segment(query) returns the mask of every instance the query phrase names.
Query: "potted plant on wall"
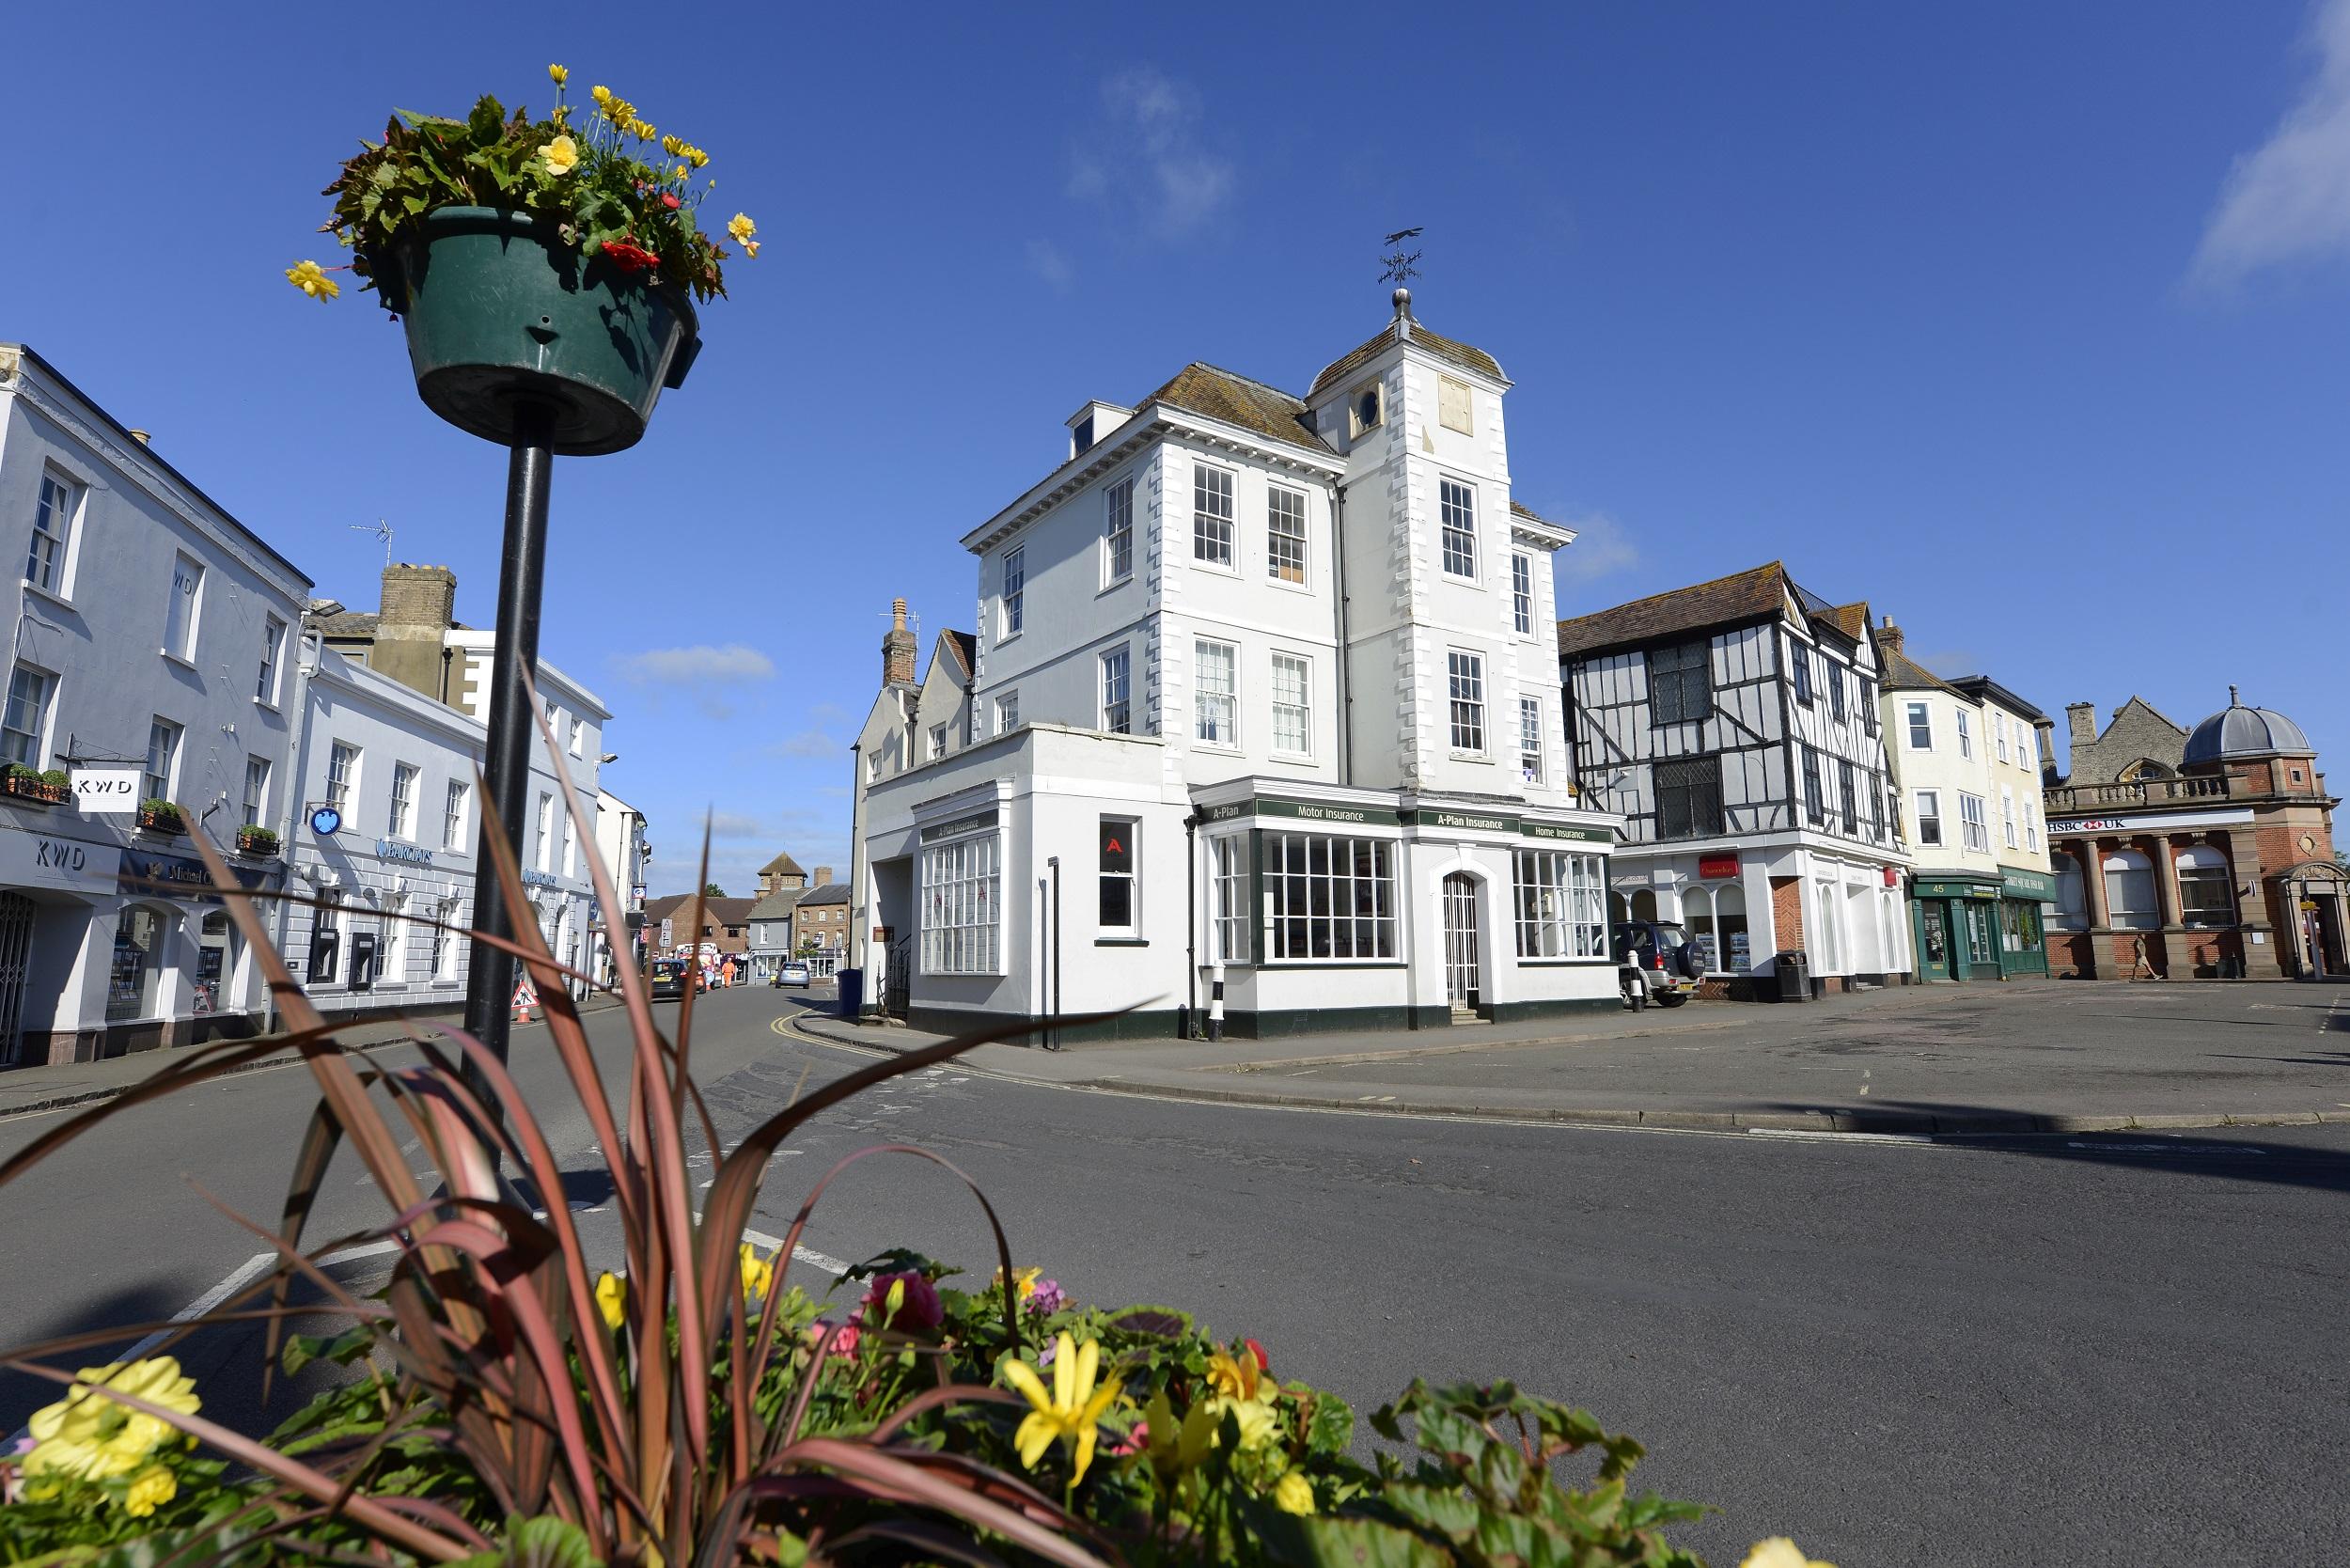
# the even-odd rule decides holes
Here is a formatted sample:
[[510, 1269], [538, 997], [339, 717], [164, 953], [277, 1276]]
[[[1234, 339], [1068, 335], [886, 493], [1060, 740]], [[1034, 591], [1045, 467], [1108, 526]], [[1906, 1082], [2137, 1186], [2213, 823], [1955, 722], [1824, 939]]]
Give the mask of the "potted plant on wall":
[[258, 857], [274, 857], [280, 853], [280, 839], [273, 829], [257, 825], [243, 825], [237, 830], [236, 846], [240, 854]]
[[46, 805], [62, 804], [69, 796], [69, 776], [62, 770], [39, 771], [21, 763], [9, 763], [0, 774], [0, 791], [13, 797]]
[[184, 818], [180, 808], [168, 800], [149, 797], [139, 804], [138, 823], [141, 829], [163, 834], [175, 835], [184, 834], [186, 830]]
[[[709, 154], [641, 119], [634, 104], [598, 85], [591, 112], [578, 118], [565, 97], [566, 68], [550, 66], [557, 102], [544, 118], [484, 96], [463, 120], [401, 112], [389, 120], [382, 143], [364, 143], [325, 193], [336, 199], [326, 231], [355, 254], [348, 265], [403, 323], [420, 398], [439, 416], [478, 436], [513, 446], [518, 407], [552, 414], [554, 453], [588, 456], [620, 450], [639, 440], [662, 388], [680, 385], [700, 347], [694, 302], [722, 294], [727, 248], [701, 229], [698, 213], [714, 182], [702, 175]], [[328, 268], [306, 259], [285, 274], [308, 296], [327, 301], [340, 291]], [[753, 258], [759, 249], [753, 220], [736, 212], [725, 233]]]

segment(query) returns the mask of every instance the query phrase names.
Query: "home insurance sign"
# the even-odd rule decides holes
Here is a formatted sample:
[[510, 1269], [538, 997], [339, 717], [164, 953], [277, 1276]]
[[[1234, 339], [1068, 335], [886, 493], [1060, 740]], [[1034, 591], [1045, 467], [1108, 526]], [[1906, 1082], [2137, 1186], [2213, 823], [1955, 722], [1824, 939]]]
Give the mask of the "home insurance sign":
[[140, 773], [136, 767], [118, 768], [83, 768], [71, 770], [70, 788], [77, 808], [83, 814], [127, 814], [136, 811], [139, 801]]

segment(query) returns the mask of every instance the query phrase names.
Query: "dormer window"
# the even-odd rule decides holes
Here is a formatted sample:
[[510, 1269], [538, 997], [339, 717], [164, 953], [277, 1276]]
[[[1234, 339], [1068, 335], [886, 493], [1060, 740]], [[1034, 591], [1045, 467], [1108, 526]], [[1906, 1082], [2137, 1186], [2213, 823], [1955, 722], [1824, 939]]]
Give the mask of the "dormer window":
[[1095, 417], [1089, 414], [1074, 427], [1073, 444], [1073, 456], [1080, 455], [1090, 449], [1095, 443]]
[[1350, 399], [1350, 437], [1358, 440], [1369, 431], [1384, 424], [1384, 387], [1379, 382], [1373, 382], [1355, 390]]

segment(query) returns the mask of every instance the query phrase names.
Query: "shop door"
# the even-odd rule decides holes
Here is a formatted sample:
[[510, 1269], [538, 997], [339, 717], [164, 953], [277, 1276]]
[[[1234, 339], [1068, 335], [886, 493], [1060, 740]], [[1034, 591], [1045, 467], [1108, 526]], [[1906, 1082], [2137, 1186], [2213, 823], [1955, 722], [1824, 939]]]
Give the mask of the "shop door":
[[1950, 945], [1946, 904], [1938, 900], [1921, 902], [1919, 906], [1921, 929], [1921, 943], [1919, 958], [1919, 973], [1927, 980], [1956, 979], [1950, 959]]
[[1996, 906], [1980, 900], [1969, 899], [1962, 904], [1966, 943], [1965, 962], [1970, 977], [1987, 969], [1996, 974], [1998, 963], [1996, 920]]
[[0, 1062], [9, 1066], [29, 1065], [22, 1056], [21, 1026], [24, 990], [27, 980], [35, 906], [30, 900], [18, 893], [0, 894]]
[[1444, 927], [1448, 999], [1455, 1010], [1476, 1008], [1480, 993], [1479, 939], [1476, 881], [1465, 873], [1455, 872], [1447, 876], [1443, 885]]

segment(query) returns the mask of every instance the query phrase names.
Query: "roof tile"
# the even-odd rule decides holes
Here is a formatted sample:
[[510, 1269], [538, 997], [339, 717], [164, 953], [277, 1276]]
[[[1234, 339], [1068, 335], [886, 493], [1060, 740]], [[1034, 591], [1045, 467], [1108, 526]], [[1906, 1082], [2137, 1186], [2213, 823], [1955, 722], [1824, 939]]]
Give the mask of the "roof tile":
[[1314, 430], [1302, 401], [1276, 388], [1200, 362], [1187, 365], [1176, 377], [1141, 400], [1138, 408], [1158, 401], [1242, 427], [1272, 438], [1326, 452], [1332, 449]]
[[1785, 602], [1789, 580], [1781, 563], [1775, 561], [1733, 575], [1645, 598], [1590, 615], [1560, 621], [1557, 632], [1560, 655], [1571, 655], [1649, 641], [1678, 634], [1760, 619], [1778, 613]]

